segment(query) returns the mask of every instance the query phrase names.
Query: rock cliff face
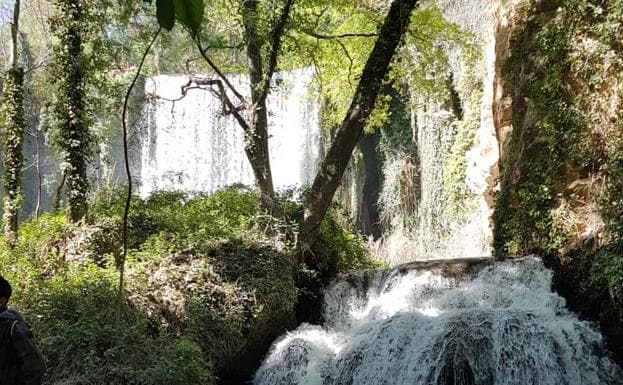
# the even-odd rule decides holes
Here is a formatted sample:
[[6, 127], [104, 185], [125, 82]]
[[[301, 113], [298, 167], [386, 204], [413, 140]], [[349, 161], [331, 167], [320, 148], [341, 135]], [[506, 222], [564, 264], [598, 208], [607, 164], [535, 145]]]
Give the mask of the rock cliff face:
[[623, 200], [623, 113], [621, 104], [623, 69], [621, 38], [623, 34], [623, 2], [616, 0], [596, 4], [586, 0], [547, 0], [502, 3], [497, 14], [495, 86], [493, 108], [500, 153], [500, 183], [494, 210], [494, 250], [498, 257], [531, 253], [547, 255], [546, 261], [556, 270], [555, 284], [571, 305], [587, 318], [600, 321], [602, 328], [619, 360], [623, 358]]

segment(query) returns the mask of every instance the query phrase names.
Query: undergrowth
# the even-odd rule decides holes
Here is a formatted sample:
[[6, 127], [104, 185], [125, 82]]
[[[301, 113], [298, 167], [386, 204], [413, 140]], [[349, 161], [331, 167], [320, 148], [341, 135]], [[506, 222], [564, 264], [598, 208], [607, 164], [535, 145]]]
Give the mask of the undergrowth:
[[[245, 380], [271, 342], [287, 327], [293, 326], [295, 305], [304, 288], [297, 288], [298, 276], [308, 274], [325, 280], [347, 269], [373, 267], [361, 237], [352, 233], [337, 207], [331, 209], [321, 227], [314, 261], [297, 273], [290, 251], [297, 228], [290, 220], [272, 224], [277, 230], [267, 231], [265, 220], [258, 220], [257, 199], [254, 192], [242, 186], [235, 186], [209, 195], [190, 196], [169, 192], [157, 193], [145, 200], [133, 197], [129, 229], [130, 249], [128, 254], [125, 299], [117, 313], [118, 256], [121, 249], [121, 223], [124, 195], [122, 191], [101, 193], [93, 203], [86, 224], [70, 225], [63, 214], [46, 214], [23, 224], [19, 231], [18, 242], [13, 250], [0, 245], [0, 273], [14, 284], [14, 294], [10, 304], [22, 312], [33, 328], [48, 365], [44, 383], [57, 385], [100, 384], [211, 384], [230, 379]], [[287, 210], [294, 212], [298, 204], [289, 194], [281, 198]]]

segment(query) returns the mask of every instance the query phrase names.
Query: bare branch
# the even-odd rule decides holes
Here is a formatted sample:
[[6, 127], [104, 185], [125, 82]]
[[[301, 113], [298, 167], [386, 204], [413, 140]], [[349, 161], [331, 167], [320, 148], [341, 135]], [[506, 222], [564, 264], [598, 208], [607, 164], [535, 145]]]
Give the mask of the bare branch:
[[[173, 99], [154, 95], [155, 98], [173, 103], [172, 113], [175, 103], [185, 98], [189, 90], [196, 89], [210, 91], [221, 100], [224, 115], [232, 114], [236, 120], [245, 132], [250, 132], [250, 127], [240, 112], [246, 109], [244, 105], [236, 107], [226, 93], [225, 88], [221, 79], [208, 79], [192, 77], [189, 77], [188, 82], [183, 85], [182, 84], [180, 97]], [[204, 86], [216, 86], [218, 90], [214, 90], [213, 88], [204, 88]]]
[[38, 69], [42, 67], [47, 65], [51, 60], [49, 57], [44, 59], [43, 59], [37, 63], [36, 63], [32, 65], [26, 69], [24, 71], [25, 74]]
[[214, 93], [220, 98], [223, 104], [224, 108], [224, 113], [227, 114], [231, 113], [238, 122], [245, 132], [250, 132], [250, 128], [248, 124], [245, 120], [240, 113], [246, 108], [243, 106], [236, 107], [231, 101], [227, 95], [223, 85], [222, 81], [218, 79], [206, 79], [196, 78], [192, 80], [199, 86], [206, 85], [217, 86], [218, 90], [219, 91]]
[[209, 45], [204, 48], [206, 52], [209, 50], [215, 50], [213, 49], [220, 50], [228, 49], [235, 50], [239, 50], [244, 48], [245, 46], [245, 42], [241, 42], [237, 44], [223, 45]]
[[240, 92], [238, 92], [228, 79], [227, 77], [210, 58], [207, 54], [207, 48], [203, 48], [201, 44], [199, 35], [196, 40], [196, 44], [201, 54], [201, 55], [211, 68], [239, 100], [242, 103], [246, 105], [248, 104], [245, 99]]
[[378, 33], [346, 33], [342, 34], [330, 35], [321, 34], [317, 32], [310, 30], [305, 29], [301, 31], [308, 35], [318, 39], [325, 40], [330, 40], [346, 38], [369, 38], [378, 37]]
[[339, 39], [334, 41], [336, 41], [336, 42], [341, 48], [345, 54], [349, 61], [349, 70], [348, 81], [351, 86], [352, 86], [352, 79], [354, 62], [347, 48], [344, 43], [340, 40]]

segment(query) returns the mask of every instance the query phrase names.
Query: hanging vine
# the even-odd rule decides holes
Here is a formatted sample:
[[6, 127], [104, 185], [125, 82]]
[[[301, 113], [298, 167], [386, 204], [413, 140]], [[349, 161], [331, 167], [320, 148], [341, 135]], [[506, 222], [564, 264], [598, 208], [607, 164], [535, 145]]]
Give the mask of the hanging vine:
[[133, 90], [140, 75], [147, 56], [160, 33], [163, 28], [159, 28], [148, 45], [144, 52], [137, 70], [128, 89], [124, 99], [122, 114], [123, 144], [124, 161], [126, 174], [128, 182], [128, 187], [124, 209], [123, 220], [123, 246], [122, 256], [119, 262], [118, 260], [119, 276], [118, 300], [117, 317], [117, 325], [119, 325], [121, 304], [123, 300], [124, 277], [125, 269], [125, 261], [127, 256], [128, 222], [128, 218], [132, 195], [132, 177], [129, 163], [128, 140], [128, 131], [127, 120], [128, 106]]

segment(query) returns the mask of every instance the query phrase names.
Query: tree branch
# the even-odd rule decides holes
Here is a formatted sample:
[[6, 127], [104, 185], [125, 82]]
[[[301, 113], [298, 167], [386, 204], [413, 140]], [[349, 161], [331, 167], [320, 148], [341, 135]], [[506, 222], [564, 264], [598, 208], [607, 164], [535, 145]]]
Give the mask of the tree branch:
[[341, 40], [337, 39], [338, 40], [335, 40], [341, 48], [349, 61], [348, 79], [348, 83], [352, 86], [352, 79], [354, 62], [347, 48], [343, 42]]
[[330, 35], [321, 34], [317, 32], [310, 30], [305, 29], [300, 32], [302, 32], [317, 39], [326, 40], [330, 40], [346, 38], [367, 38], [378, 37], [378, 33], [346, 33], [342, 34]]
[[181, 88], [181, 95], [174, 99], [157, 96], [152, 97], [170, 102], [174, 104], [187, 96], [188, 91], [193, 89], [208, 90], [202, 86], [216, 86], [219, 91], [215, 91], [212, 89], [208, 89], [211, 91], [221, 100], [224, 115], [232, 114], [244, 131], [249, 132], [250, 128], [244, 117], [239, 113], [245, 109], [245, 106], [240, 106], [236, 107], [227, 94], [225, 88], [221, 79], [209, 79], [195, 78], [191, 77]]
[[224, 88], [222, 81], [218, 79], [199, 79], [195, 78], [194, 81], [198, 86], [205, 85], [216, 85], [219, 91], [215, 94], [220, 98], [223, 106], [228, 108], [226, 110], [224, 107], [224, 113], [231, 113], [238, 122], [245, 132], [250, 132], [250, 128], [248, 124], [239, 111], [244, 110], [244, 106], [237, 107], [233, 104], [227, 95]]
[[277, 66], [278, 56], [282, 41], [282, 37], [289, 17], [290, 11], [295, 0], [286, 0], [286, 2], [279, 18], [271, 32], [271, 48], [268, 61], [268, 67], [264, 79], [264, 83], [261, 89], [261, 96], [260, 100], [265, 99], [269, 91], [271, 78]]
[[381, 86], [382, 82], [386, 75], [391, 61], [409, 23], [411, 13], [418, 0], [393, 0], [379, 33], [378, 37], [366, 63], [349, 108], [340, 127], [337, 131], [331, 146], [327, 152], [309, 192], [302, 205], [299, 220], [300, 229], [298, 241], [299, 251], [299, 263], [303, 260], [304, 254], [311, 246], [315, 240], [318, 228], [330, 204], [332, 198], [339, 184], [356, 145], [375, 105]]
[[243, 96], [236, 89], [231, 83], [226, 76], [210, 58], [207, 54], [207, 48], [203, 48], [200, 41], [199, 37], [196, 38], [196, 44], [202, 56], [207, 63], [212, 69], [227, 86], [232, 92], [244, 105], [248, 104]]

